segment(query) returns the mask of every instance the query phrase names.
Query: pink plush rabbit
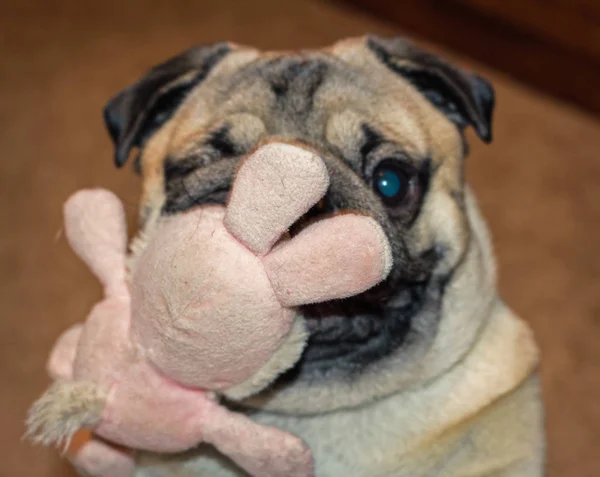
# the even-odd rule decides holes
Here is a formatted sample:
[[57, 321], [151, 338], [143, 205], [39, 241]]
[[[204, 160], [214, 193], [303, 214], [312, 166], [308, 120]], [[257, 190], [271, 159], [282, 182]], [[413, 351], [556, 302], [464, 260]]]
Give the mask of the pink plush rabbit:
[[260, 148], [243, 162], [235, 178], [228, 206], [202, 205], [184, 213], [159, 218], [145, 230], [145, 239], [137, 239], [128, 268], [126, 252], [126, 227], [122, 203], [106, 190], [86, 190], [76, 193], [65, 205], [66, 235], [73, 249], [89, 266], [104, 286], [105, 298], [93, 308], [85, 323], [73, 326], [60, 337], [51, 354], [48, 367], [55, 382], [29, 411], [29, 434], [43, 444], [68, 442], [79, 429], [92, 429], [92, 438], [79, 447], [71, 459], [85, 473], [99, 477], [129, 477], [134, 469], [134, 455], [121, 447], [158, 452], [180, 452], [203, 442], [211, 443], [252, 475], [263, 477], [298, 477], [312, 475], [311, 453], [300, 439], [284, 431], [259, 424], [244, 415], [230, 411], [219, 403], [219, 395], [240, 399], [260, 391], [299, 360], [305, 341], [304, 324], [295, 311], [295, 306], [354, 295], [368, 289], [385, 278], [391, 267], [391, 251], [384, 232], [373, 219], [347, 212], [311, 224], [291, 239], [285, 231], [323, 197], [329, 186], [327, 170], [322, 160], [307, 150], [290, 144], [272, 143]]

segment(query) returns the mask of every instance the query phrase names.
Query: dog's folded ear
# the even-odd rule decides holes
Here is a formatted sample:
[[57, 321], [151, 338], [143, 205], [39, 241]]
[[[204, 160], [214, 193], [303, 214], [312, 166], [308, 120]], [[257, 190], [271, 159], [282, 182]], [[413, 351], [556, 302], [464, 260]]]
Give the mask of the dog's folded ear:
[[408, 40], [402, 38], [384, 39], [374, 36], [369, 36], [366, 40], [368, 48], [390, 69], [408, 80], [435, 106], [461, 129], [471, 124], [480, 138], [488, 144], [492, 139], [492, 115], [495, 101], [493, 88], [486, 80], [479, 76], [452, 65], [441, 58], [421, 49]]
[[141, 147], [156, 130], [170, 118], [192, 88], [201, 82], [211, 70], [232, 49], [227, 43], [221, 42], [208, 46], [199, 46], [193, 47], [165, 62], [156, 66], [149, 71], [138, 81], [109, 100], [104, 109], [104, 120], [110, 135], [115, 143], [115, 163], [118, 168], [126, 163], [132, 148]]

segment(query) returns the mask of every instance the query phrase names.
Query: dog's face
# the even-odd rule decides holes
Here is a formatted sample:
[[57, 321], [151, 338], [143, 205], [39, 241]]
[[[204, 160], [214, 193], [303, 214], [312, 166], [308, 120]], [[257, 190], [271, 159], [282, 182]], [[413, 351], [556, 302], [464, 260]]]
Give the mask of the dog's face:
[[267, 53], [224, 43], [194, 48], [157, 67], [108, 103], [104, 116], [116, 146], [116, 163], [123, 165], [133, 149], [140, 149], [135, 163], [142, 176], [141, 227], [149, 227], [159, 214], [174, 214], [208, 202], [225, 203], [237, 165], [252, 150], [266, 142], [289, 140], [318, 152], [331, 172], [331, 186], [325, 198], [291, 229], [292, 234], [320, 216], [350, 210], [373, 216], [382, 225], [393, 245], [394, 267], [388, 279], [377, 287], [350, 299], [302, 308], [310, 335], [301, 363], [252, 403], [278, 409], [310, 412], [354, 405], [427, 380], [454, 364], [472, 344], [481, 325], [481, 312], [493, 298], [493, 265], [483, 225], [463, 180], [463, 161], [467, 150], [462, 129], [471, 124], [483, 140], [490, 141], [493, 91], [483, 79], [452, 66], [404, 41], [368, 37], [344, 41], [322, 51]]

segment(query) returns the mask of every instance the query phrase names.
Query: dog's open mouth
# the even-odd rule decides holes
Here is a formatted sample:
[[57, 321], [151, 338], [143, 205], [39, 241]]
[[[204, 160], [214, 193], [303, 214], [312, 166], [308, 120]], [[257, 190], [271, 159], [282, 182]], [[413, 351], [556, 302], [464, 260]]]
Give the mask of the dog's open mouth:
[[414, 284], [396, 290], [395, 296], [383, 299], [384, 294], [389, 294], [385, 286], [378, 287], [355, 297], [305, 306], [300, 309], [306, 321], [309, 334], [308, 343], [299, 365], [302, 370], [311, 374], [324, 374], [332, 370], [342, 371], [346, 373], [359, 372], [367, 365], [390, 354], [405, 342], [410, 332], [412, 318], [422, 307], [425, 291], [425, 284]]

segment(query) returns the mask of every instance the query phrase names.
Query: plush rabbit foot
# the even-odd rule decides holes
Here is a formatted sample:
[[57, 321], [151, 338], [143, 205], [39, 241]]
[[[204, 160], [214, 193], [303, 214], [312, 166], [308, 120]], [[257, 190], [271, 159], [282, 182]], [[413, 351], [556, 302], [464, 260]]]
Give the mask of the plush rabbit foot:
[[72, 457], [74, 464], [93, 476], [126, 475], [133, 470], [132, 457], [109, 443], [156, 452], [181, 452], [204, 441], [214, 445], [252, 475], [263, 477], [311, 476], [311, 454], [302, 441], [284, 431], [258, 424], [219, 405], [218, 394], [240, 399], [261, 390], [298, 360], [305, 340], [304, 330], [294, 308], [300, 305], [346, 297], [365, 291], [386, 277], [392, 265], [390, 248], [383, 230], [372, 218], [348, 213], [315, 222], [290, 239], [286, 231], [324, 196], [328, 188], [328, 173], [323, 161], [312, 153], [293, 145], [272, 143], [262, 147], [243, 162], [234, 181], [228, 206], [199, 206], [187, 212], [162, 218], [154, 225], [147, 243], [137, 256], [127, 281], [126, 260], [126, 230], [122, 205], [113, 194], [102, 190], [81, 191], [65, 204], [66, 234], [73, 248], [104, 284], [105, 298], [93, 308], [85, 323], [68, 330], [59, 340], [48, 361], [51, 374], [57, 381], [32, 407], [28, 421], [30, 434], [43, 443], [68, 441], [77, 430], [88, 429], [104, 440], [90, 439]]

